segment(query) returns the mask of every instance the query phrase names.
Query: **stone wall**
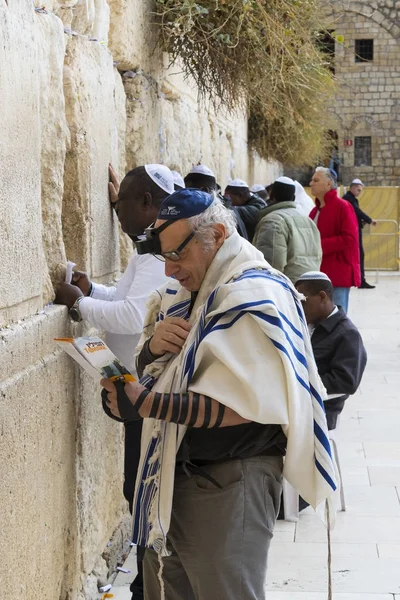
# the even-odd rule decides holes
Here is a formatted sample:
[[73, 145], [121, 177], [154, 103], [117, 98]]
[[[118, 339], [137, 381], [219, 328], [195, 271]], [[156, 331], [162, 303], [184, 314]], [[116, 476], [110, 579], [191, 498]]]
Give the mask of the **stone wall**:
[[[2, 527], [0, 586], [2, 600], [93, 600], [98, 598], [97, 583], [112, 571], [127, 530], [126, 505], [122, 498], [122, 428], [104, 416], [99, 405], [99, 389], [54, 345], [53, 337], [82, 334], [85, 328], [71, 323], [64, 307], [52, 306], [53, 286], [60, 279], [67, 256], [96, 281], [106, 282], [118, 277], [131, 253], [131, 242], [122, 236], [107, 197], [108, 163], [112, 162], [121, 176], [128, 169], [145, 162], [161, 161], [185, 174], [192, 164], [202, 160], [215, 170], [222, 185], [231, 177], [249, 178], [249, 182], [270, 182], [278, 172], [277, 166], [266, 163], [247, 149], [247, 130], [245, 114], [227, 115], [198, 102], [196, 88], [181, 77], [179, 66], [168, 67], [168, 59], [157, 47], [158, 32], [150, 13], [153, 3], [117, 0], [0, 0], [0, 165], [0, 215], [2, 238], [0, 249], [0, 387], [1, 421], [0, 454], [3, 475], [0, 490], [0, 520]], [[114, 539], [112, 547], [106, 545], [117, 530]]]
[[[346, 186], [355, 176], [361, 178], [366, 184], [378, 186], [389, 186], [398, 185], [400, 173], [400, 117], [399, 113], [400, 93], [400, 3], [392, 0], [382, 0], [374, 2], [354, 1], [331, 1], [330, 27], [345, 38], [343, 43], [336, 43], [335, 54], [335, 68], [339, 86], [332, 112], [334, 119], [332, 126], [338, 133], [339, 155], [342, 163], [341, 170], [341, 179]], [[372, 165], [363, 167], [354, 166], [354, 136], [370, 136], [372, 144]], [[373, 39], [374, 47], [374, 57], [372, 62], [355, 62], [355, 43], [356, 39]], [[351, 141], [352, 145], [346, 145], [345, 140]]]

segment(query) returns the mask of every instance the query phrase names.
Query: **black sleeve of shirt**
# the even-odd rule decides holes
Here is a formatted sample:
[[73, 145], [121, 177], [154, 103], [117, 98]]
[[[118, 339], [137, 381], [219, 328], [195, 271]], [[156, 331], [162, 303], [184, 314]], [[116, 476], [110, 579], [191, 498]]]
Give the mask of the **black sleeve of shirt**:
[[353, 207], [356, 214], [357, 219], [364, 222], [368, 224], [371, 224], [372, 220], [372, 218], [362, 211], [355, 200], [353, 196], [349, 194], [349, 195], [345, 194], [343, 198], [347, 200]]
[[321, 376], [322, 381], [327, 390], [327, 394], [337, 394], [350, 395], [355, 393], [360, 383], [367, 361], [367, 355], [359, 332], [355, 329], [344, 330], [340, 339], [340, 343], [336, 344], [336, 349], [330, 361], [330, 369]]
[[157, 357], [151, 353], [149, 349], [149, 345], [151, 338], [146, 341], [141, 351], [136, 360], [136, 368], [139, 378], [141, 378], [145, 369], [147, 365], [152, 363]]

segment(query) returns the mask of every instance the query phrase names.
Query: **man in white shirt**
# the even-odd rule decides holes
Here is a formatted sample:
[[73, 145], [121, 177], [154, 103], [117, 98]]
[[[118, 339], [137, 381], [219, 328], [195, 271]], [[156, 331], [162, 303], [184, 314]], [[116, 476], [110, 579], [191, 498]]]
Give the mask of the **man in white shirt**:
[[[126, 367], [135, 374], [134, 352], [142, 331], [147, 301], [151, 293], [166, 281], [163, 262], [149, 254], [139, 255], [134, 251], [126, 270], [115, 287], [91, 283], [86, 273], [75, 271], [72, 284], [63, 283], [58, 287], [55, 303], [67, 305], [72, 319], [79, 321], [84, 319], [97, 328], [106, 332], [105, 342]], [[145, 165], [128, 172], [120, 186], [115, 172], [110, 165], [110, 198], [123, 230], [134, 242], [156, 219], [161, 203], [174, 189], [173, 175], [167, 167], [162, 165]], [[140, 453], [140, 445], [142, 420], [125, 423], [125, 448], [124, 495], [132, 508], [133, 495]], [[131, 586], [132, 600], [143, 600], [141, 572], [141, 562], [143, 555], [138, 547], [138, 577]]]

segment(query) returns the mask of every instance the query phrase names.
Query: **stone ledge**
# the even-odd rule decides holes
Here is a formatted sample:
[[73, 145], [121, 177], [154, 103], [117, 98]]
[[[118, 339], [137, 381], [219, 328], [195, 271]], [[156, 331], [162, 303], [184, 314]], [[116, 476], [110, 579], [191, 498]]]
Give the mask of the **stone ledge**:
[[0, 348], [5, 358], [0, 362], [0, 382], [7, 380], [42, 360], [48, 355], [52, 354], [58, 349], [52, 338], [56, 337], [79, 335], [81, 327], [72, 323], [68, 317], [66, 308], [62, 306], [48, 306], [41, 313], [14, 324], [6, 328], [0, 329]]

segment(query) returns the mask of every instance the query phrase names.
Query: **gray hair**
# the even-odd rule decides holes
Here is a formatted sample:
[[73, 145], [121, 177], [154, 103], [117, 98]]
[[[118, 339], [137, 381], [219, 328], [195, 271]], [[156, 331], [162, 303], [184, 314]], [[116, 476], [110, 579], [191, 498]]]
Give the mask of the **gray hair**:
[[331, 189], [337, 189], [338, 186], [337, 181], [331, 172], [330, 169], [325, 167], [320, 166], [315, 169], [315, 172], [321, 172], [325, 174], [327, 178], [331, 181], [332, 184]]
[[210, 250], [213, 246], [214, 238], [214, 234], [212, 225], [219, 223], [224, 224], [227, 231], [228, 238], [236, 229], [237, 224], [235, 215], [233, 211], [225, 207], [222, 201], [214, 194], [214, 200], [210, 206], [203, 212], [187, 219], [187, 222], [191, 228], [195, 233], [196, 238], [200, 240], [205, 250]]

